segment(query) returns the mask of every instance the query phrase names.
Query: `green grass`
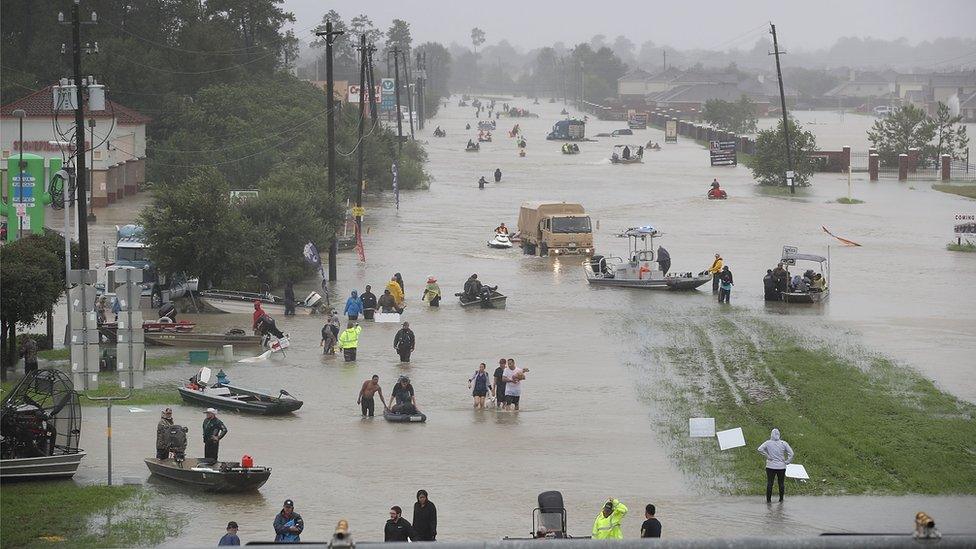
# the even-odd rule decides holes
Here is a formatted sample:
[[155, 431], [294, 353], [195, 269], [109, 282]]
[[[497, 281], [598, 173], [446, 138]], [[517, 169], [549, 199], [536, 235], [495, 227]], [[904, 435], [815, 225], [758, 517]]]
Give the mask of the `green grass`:
[[935, 184], [931, 186], [932, 188], [939, 191], [957, 195], [972, 199], [976, 199], [976, 185], [957, 185]]
[[[755, 449], [776, 426], [796, 452], [795, 462], [806, 466], [812, 481], [791, 486], [790, 492], [808, 494], [976, 494], [976, 407], [938, 390], [930, 380], [879, 357], [844, 354], [825, 345], [805, 343], [799, 337], [750, 319], [745, 321], [720, 319], [705, 323], [680, 322], [671, 326], [679, 335], [672, 345], [656, 350], [658, 361], [666, 363], [672, 382], [649, 386], [670, 413], [662, 428], [668, 439], [676, 441], [672, 454], [682, 468], [693, 475], [708, 490], [732, 494], [761, 494], [765, 487], [764, 461]], [[721, 452], [714, 440], [687, 438], [687, 417], [715, 417], [718, 430], [742, 426], [747, 446]]]
[[70, 357], [70, 349], [66, 347], [63, 348], [43, 350], [38, 352], [38, 358], [51, 361], [58, 360], [68, 360]]
[[836, 200], [837, 203], [851, 205], [858, 204], [862, 204], [865, 202], [861, 200], [845, 197], [841, 197]]
[[[134, 389], [129, 399], [113, 402], [113, 405], [141, 405], [178, 404], [181, 399], [174, 385], [149, 385], [141, 389]], [[120, 388], [115, 374], [101, 373], [99, 377], [99, 389], [92, 391], [85, 392], [78, 390], [82, 394], [95, 397], [116, 396], [124, 396], [127, 391]], [[9, 381], [0, 384], [0, 389], [4, 399], [16, 382]], [[104, 406], [105, 403], [81, 397], [80, 402], [82, 406]]]
[[79, 486], [70, 481], [5, 484], [0, 492], [0, 505], [3, 509], [3, 527], [0, 531], [0, 546], [7, 548], [38, 547], [112, 547], [156, 545], [178, 532], [183, 523], [150, 505], [148, 494], [137, 486]]
[[971, 253], [976, 252], [976, 244], [968, 241], [964, 243], [949, 243], [946, 247], [948, 251], [965, 252]]

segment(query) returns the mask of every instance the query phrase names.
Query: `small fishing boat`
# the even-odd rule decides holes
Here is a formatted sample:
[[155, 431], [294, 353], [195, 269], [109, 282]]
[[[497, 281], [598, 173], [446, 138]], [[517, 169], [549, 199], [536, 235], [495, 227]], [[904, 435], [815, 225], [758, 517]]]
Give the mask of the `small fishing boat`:
[[144, 461], [152, 474], [177, 482], [213, 492], [240, 492], [257, 490], [268, 481], [272, 468], [260, 466], [243, 467], [240, 462], [224, 462], [195, 458], [186, 458], [179, 461], [172, 459], [145, 458]]
[[416, 413], [410, 414], [395, 413], [391, 411], [385, 411], [383, 415], [384, 419], [389, 422], [400, 423], [414, 423], [412, 422], [422, 423], [426, 422], [426, 415], [418, 411]]
[[643, 153], [644, 147], [640, 146], [625, 144], [621, 144], [619, 145], [615, 145], [611, 154], [610, 159], [613, 164], [633, 164], [642, 163]]
[[[285, 299], [268, 293], [256, 293], [214, 289], [200, 292], [200, 297], [203, 302], [223, 312], [241, 314], [248, 314], [253, 313], [255, 300], [261, 302], [263, 308], [270, 316], [284, 316], [285, 306]], [[324, 305], [321, 295], [316, 292], [311, 292], [306, 299], [295, 304], [295, 314], [316, 314], [322, 312]]]
[[489, 134], [489, 136], [485, 136], [483, 137], [479, 136], [478, 141], [479, 143], [486, 142], [492, 142], [492, 138]]
[[224, 345], [247, 346], [260, 346], [262, 341], [260, 336], [232, 331], [224, 334], [164, 332], [152, 333], [146, 333], [144, 337], [147, 345], [152, 346], [179, 347], [220, 347]]
[[488, 240], [487, 245], [489, 247], [499, 249], [505, 249], [512, 248], [513, 246], [512, 242], [507, 234], [501, 233], [495, 233], [492, 239]]
[[[158, 320], [160, 321], [143, 321], [143, 331], [148, 334], [151, 333], [185, 333], [192, 332], [197, 325], [193, 322], [182, 320], [177, 322]], [[117, 322], [104, 322], [98, 328], [109, 331], [116, 332], [118, 327]]]
[[[820, 269], [819, 273], [812, 273], [812, 269], [808, 269], [802, 276], [798, 275], [790, 278], [787, 291], [780, 294], [782, 300], [787, 303], [793, 303], [810, 304], [824, 302], [829, 296], [829, 246], [828, 250], [828, 257], [812, 254], [806, 254], [798, 253], [798, 249], [793, 246], [784, 246], [781, 260], [789, 273], [790, 267], [795, 267], [797, 261], [804, 261], [818, 263]], [[820, 274], [824, 281], [824, 285], [822, 290], [812, 287], [809, 279], [811, 274]]]
[[465, 147], [465, 152], [479, 152], [480, 150], [480, 144], [478, 143], [470, 143]]
[[[582, 265], [588, 282], [595, 285], [649, 289], [674, 290], [693, 290], [711, 281], [712, 275], [706, 271], [695, 274], [688, 272], [665, 272], [658, 268], [663, 259], [655, 260], [653, 249], [653, 239], [662, 235], [652, 226], [643, 226], [630, 229], [616, 236], [629, 238], [629, 259], [596, 255], [584, 261]], [[670, 268], [670, 256], [666, 261]]]
[[485, 285], [485, 289], [479, 297], [472, 299], [466, 296], [462, 293], [455, 294], [459, 299], [461, 306], [466, 307], [474, 308], [478, 307], [486, 309], [500, 309], [506, 306], [507, 297], [499, 292], [494, 288], [490, 288]]
[[218, 382], [211, 386], [212, 372], [210, 368], [204, 367], [198, 373], [187, 385], [177, 388], [181, 396], [186, 403], [226, 410], [263, 415], [278, 415], [290, 413], [302, 407], [303, 402], [282, 389], [275, 395]]

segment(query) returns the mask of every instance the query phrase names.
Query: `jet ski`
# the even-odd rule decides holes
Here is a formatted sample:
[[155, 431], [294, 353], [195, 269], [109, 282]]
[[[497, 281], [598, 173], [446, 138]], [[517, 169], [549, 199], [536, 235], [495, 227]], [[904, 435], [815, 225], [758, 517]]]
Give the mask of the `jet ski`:
[[508, 235], [503, 233], [495, 233], [492, 239], [488, 240], [487, 246], [491, 248], [502, 249], [512, 248], [513, 245]]

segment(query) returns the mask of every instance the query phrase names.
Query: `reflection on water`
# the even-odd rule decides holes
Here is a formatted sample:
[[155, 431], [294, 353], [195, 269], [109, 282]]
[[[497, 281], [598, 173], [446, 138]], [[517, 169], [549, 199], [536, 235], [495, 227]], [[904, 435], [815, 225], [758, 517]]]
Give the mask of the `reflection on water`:
[[[355, 365], [322, 355], [318, 344], [321, 318], [278, 318], [279, 326], [293, 336], [288, 355], [261, 363], [221, 365], [234, 383], [274, 391], [282, 387], [306, 403], [292, 418], [264, 418], [222, 413], [230, 432], [221, 445], [221, 455], [235, 460], [245, 453], [274, 468], [271, 479], [259, 493], [241, 496], [204, 495], [153, 483], [160, 505], [192, 516], [192, 526], [169, 545], [216, 541], [228, 520], [238, 521], [243, 540], [272, 539], [271, 522], [285, 497], [294, 499], [307, 524], [305, 539], [327, 539], [337, 519], [348, 518], [357, 540], [379, 540], [389, 505], [411, 506], [417, 488], [427, 488], [440, 513], [439, 535], [444, 539], [496, 538], [528, 533], [537, 493], [557, 488], [565, 495], [572, 532], [588, 532], [603, 500], [612, 493], [631, 506], [625, 535], [636, 537], [643, 503], [655, 502], [668, 537], [811, 534], [824, 530], [908, 531], [912, 514], [922, 508], [937, 517], [945, 532], [971, 529], [975, 498], [877, 497], [801, 497], [767, 508], [760, 498], [702, 495], [669, 459], [669, 446], [654, 425], [667, 415], [639, 394], [658, 380], [624, 364], [634, 347], [653, 344], [648, 316], [684, 316], [717, 306], [709, 289], [679, 294], [588, 287], [576, 258], [546, 259], [522, 256], [518, 250], [488, 250], [484, 244], [499, 221], [515, 227], [520, 203], [526, 200], [580, 201], [593, 216], [597, 250], [605, 255], [624, 255], [627, 243], [612, 234], [626, 227], [650, 223], [665, 231], [659, 243], [670, 251], [675, 271], [701, 271], [719, 251], [735, 275], [732, 308], [825, 337], [844, 339], [854, 329], [858, 343], [914, 366], [956, 395], [976, 401], [976, 383], [967, 368], [976, 349], [976, 319], [976, 257], [944, 252], [953, 213], [964, 206], [960, 198], [888, 182], [855, 181], [855, 196], [867, 202], [853, 207], [827, 203], [846, 194], [846, 178], [820, 174], [794, 197], [755, 186], [747, 168], [709, 168], [707, 150], [686, 140], [646, 155], [642, 166], [608, 165], [612, 137], [582, 144], [580, 155], [563, 156], [557, 143], [543, 140], [562, 104], [535, 105], [542, 118], [518, 120], [529, 140], [528, 157], [519, 159], [514, 141], [502, 137], [514, 121], [501, 120], [496, 140], [476, 154], [462, 153], [472, 110], [448, 106], [435, 121], [449, 136], [427, 142], [434, 183], [429, 191], [402, 192], [399, 212], [389, 196], [372, 197], [367, 207], [366, 266], [359, 265], [353, 253], [342, 253], [332, 303], [369, 283], [378, 288], [396, 271], [404, 274], [408, 307], [404, 315], [418, 336], [411, 364], [400, 364], [391, 344], [397, 325], [366, 324]], [[791, 307], [762, 301], [762, 275], [775, 264], [784, 243], [818, 254], [831, 244], [831, 299], [820, 307]], [[467, 381], [479, 362], [494, 365], [503, 356], [531, 369], [524, 385], [522, 413], [472, 410]], [[393, 381], [404, 372], [410, 376], [427, 424], [390, 424], [379, 418], [362, 420], [355, 400], [362, 381], [377, 373], [387, 397]], [[132, 414], [119, 406], [113, 416], [116, 476], [147, 476], [142, 457], [152, 455], [157, 409]], [[89, 451], [78, 480], [104, 479], [104, 410], [86, 407], [83, 446]], [[460, 310], [453, 295], [472, 272], [510, 296], [505, 310]], [[101, 211], [91, 240], [111, 239], [114, 224], [134, 219], [131, 202]], [[251, 324], [249, 315], [184, 315], [209, 332]], [[202, 451], [200, 408], [176, 406], [175, 420], [190, 427], [191, 456]], [[424, 308], [419, 297], [427, 276], [436, 275], [446, 296], [439, 310]], [[853, 140], [864, 133], [849, 114], [841, 127], [817, 125], [810, 129]], [[150, 382], [178, 383], [196, 369], [185, 365], [151, 372]], [[728, 201], [708, 201], [703, 197], [713, 176], [730, 192]], [[836, 247], [819, 226], [864, 244], [857, 249]], [[589, 122], [588, 135], [621, 127], [621, 122]], [[664, 141], [660, 131], [649, 128], [631, 141]], [[318, 282], [310, 279], [295, 289], [298, 294], [318, 289]], [[493, 182], [480, 192], [475, 184], [481, 174]], [[619, 326], [636, 326], [634, 336], [621, 337]], [[505, 173], [501, 184], [489, 177], [497, 166]], [[238, 357], [258, 354], [253, 350], [236, 349]]]

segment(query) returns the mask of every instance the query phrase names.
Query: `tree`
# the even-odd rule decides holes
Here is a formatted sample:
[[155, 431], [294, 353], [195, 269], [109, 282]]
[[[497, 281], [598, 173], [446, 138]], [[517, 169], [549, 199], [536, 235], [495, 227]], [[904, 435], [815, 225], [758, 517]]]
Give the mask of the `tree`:
[[909, 104], [898, 109], [890, 115], [876, 121], [867, 133], [868, 139], [873, 147], [877, 149], [880, 159], [884, 165], [896, 165], [900, 154], [906, 153], [911, 149], [919, 149], [924, 157], [931, 157], [930, 144], [935, 136], [936, 130], [936, 125], [924, 110]]
[[631, 64], [635, 61], [636, 44], [624, 35], [620, 35], [615, 38], [612, 48], [613, 52], [626, 63]]
[[427, 78], [425, 82], [424, 99], [426, 112], [433, 116], [437, 111], [440, 99], [451, 96], [449, 84], [451, 78], [453, 61], [450, 53], [442, 44], [435, 42], [427, 42], [417, 47], [418, 53], [425, 57]]
[[480, 46], [485, 43], [486, 39], [486, 35], [484, 31], [477, 27], [476, 27], [471, 30], [471, 39], [474, 49], [475, 54], [477, 54], [477, 51]]
[[[758, 132], [756, 143], [756, 150], [750, 166], [754, 177], [761, 185], [782, 186], [786, 184], [785, 174], [788, 169], [785, 152], [786, 148], [782, 120], [775, 129], [768, 129]], [[809, 154], [817, 149], [815, 136], [810, 132], [803, 129], [792, 117], [789, 121], [790, 144], [791, 156], [793, 161], [794, 181], [797, 186], [808, 186], [811, 175], [814, 171], [815, 163]]]
[[349, 28], [355, 38], [365, 34], [367, 39], [367, 44], [379, 44], [383, 36], [383, 32], [376, 28], [374, 24], [370, 18], [364, 14], [360, 14], [350, 21]]
[[0, 247], [0, 286], [3, 290], [0, 294], [0, 346], [5, 351], [0, 369], [0, 378], [6, 382], [8, 367], [16, 363], [16, 328], [18, 324], [31, 325], [40, 320], [59, 300], [64, 290], [64, 266], [43, 236], [30, 235]]
[[755, 111], [755, 105], [744, 93], [737, 102], [732, 102], [716, 99], [707, 100], [704, 106], [703, 117], [708, 123], [720, 129], [737, 134], [751, 133], [755, 132], [758, 120]]
[[960, 160], [964, 158], [969, 146], [969, 140], [966, 126], [961, 123], [964, 117], [960, 114], [953, 116], [947, 106], [939, 101], [936, 115], [933, 120], [937, 140], [932, 153], [933, 159], [937, 161], [944, 154], [950, 155], [953, 159]]
[[411, 46], [412, 40], [409, 23], [400, 19], [393, 19], [392, 23], [386, 34], [386, 49], [389, 53], [395, 47], [403, 51], [404, 53], [409, 52]]

